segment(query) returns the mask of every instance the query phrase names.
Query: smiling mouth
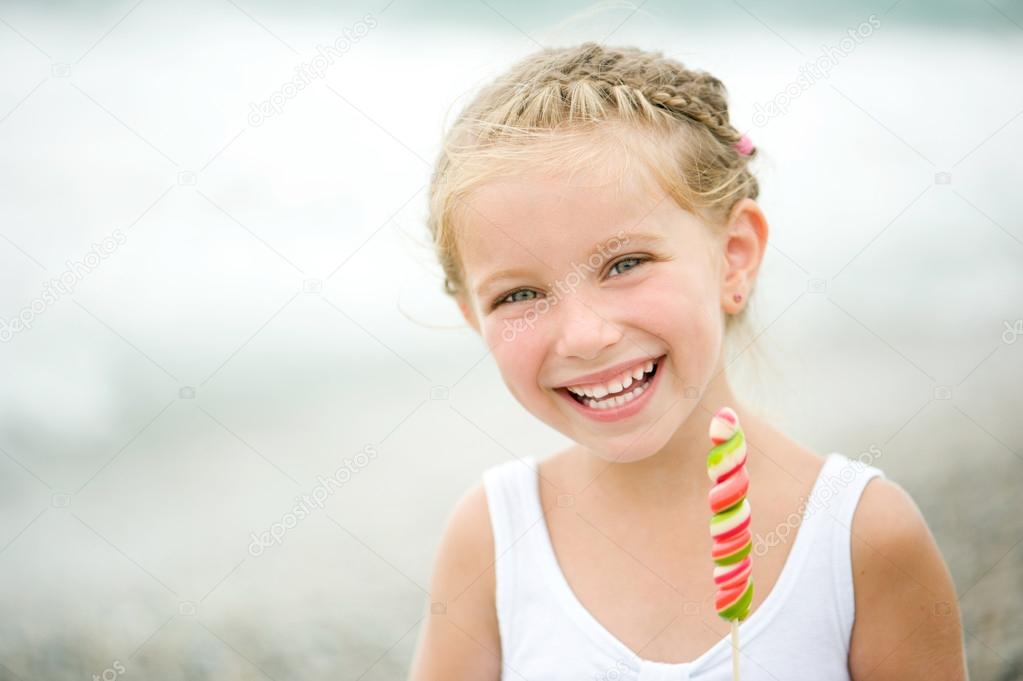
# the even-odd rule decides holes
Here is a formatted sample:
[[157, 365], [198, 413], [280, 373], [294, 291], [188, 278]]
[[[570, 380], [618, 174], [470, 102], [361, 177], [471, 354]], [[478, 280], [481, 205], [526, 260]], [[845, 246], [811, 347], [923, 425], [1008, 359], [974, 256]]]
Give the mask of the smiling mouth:
[[650, 371], [644, 373], [643, 378], [633, 382], [628, 388], [624, 388], [618, 392], [607, 395], [600, 399], [578, 395], [564, 388], [558, 388], [578, 403], [589, 408], [598, 410], [611, 409], [627, 403], [638, 397], [649, 388], [661, 362], [665, 356], [662, 356], [655, 360]]

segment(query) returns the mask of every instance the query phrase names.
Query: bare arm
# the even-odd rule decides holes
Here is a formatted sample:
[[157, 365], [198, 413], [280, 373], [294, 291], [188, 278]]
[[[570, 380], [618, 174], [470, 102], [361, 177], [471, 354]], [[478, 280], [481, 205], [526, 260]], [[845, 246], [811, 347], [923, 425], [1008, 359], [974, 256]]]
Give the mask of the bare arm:
[[480, 484], [463, 495], [450, 514], [436, 555], [424, 623], [421, 630], [408, 681], [498, 681], [500, 677], [500, 640], [495, 604], [494, 545], [484, 487]]
[[853, 520], [852, 555], [856, 614], [849, 654], [849, 667], [853, 681], [877, 681], [915, 679], [935, 681], [962, 681], [967, 678], [960, 615], [954, 584], [932, 535], [912, 498], [898, 484], [883, 478], [874, 478], [865, 488]]

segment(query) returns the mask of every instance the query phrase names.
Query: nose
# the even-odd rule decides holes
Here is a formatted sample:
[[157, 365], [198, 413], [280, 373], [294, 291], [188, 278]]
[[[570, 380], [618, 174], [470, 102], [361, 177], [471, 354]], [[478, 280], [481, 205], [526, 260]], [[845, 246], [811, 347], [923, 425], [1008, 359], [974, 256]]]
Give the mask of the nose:
[[621, 341], [623, 335], [620, 329], [600, 311], [588, 302], [581, 299], [577, 294], [564, 297], [562, 302], [561, 316], [555, 348], [560, 357], [576, 357], [589, 360], [599, 356], [605, 348]]

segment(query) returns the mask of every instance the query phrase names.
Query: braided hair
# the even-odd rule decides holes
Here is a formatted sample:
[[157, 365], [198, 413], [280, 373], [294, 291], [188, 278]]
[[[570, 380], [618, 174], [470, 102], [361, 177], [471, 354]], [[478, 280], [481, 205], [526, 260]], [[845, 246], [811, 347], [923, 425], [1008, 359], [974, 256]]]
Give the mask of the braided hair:
[[[467, 296], [457, 248], [458, 218], [470, 192], [488, 179], [508, 171], [509, 165], [521, 168], [540, 164], [578, 168], [597, 163], [609, 153], [639, 157], [664, 190], [684, 208], [700, 214], [712, 228], [720, 229], [735, 202], [745, 197], [756, 199], [760, 189], [747, 164], [757, 156], [756, 148], [746, 155], [735, 148], [742, 135], [729, 121], [726, 87], [710, 73], [688, 68], [663, 54], [630, 47], [607, 47], [591, 41], [575, 46], [543, 49], [524, 58], [480, 90], [465, 107], [445, 137], [430, 184], [428, 226], [436, 255], [445, 274], [444, 291], [455, 298]], [[728, 326], [737, 323], [746, 310], [728, 317]]]

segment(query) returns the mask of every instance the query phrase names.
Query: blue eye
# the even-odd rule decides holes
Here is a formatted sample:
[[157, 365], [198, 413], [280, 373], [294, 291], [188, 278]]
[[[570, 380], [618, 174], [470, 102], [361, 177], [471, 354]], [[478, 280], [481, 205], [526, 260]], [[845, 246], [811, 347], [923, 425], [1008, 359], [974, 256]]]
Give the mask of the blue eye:
[[[638, 263], [643, 263], [646, 259], [634, 256], [630, 256], [622, 259], [615, 263], [611, 268], [612, 270], [622, 264], [631, 261], [635, 261]], [[626, 269], [625, 272], [635, 268], [635, 266]]]
[[509, 301], [508, 299], [520, 293], [534, 293], [536, 292], [529, 289], [518, 289], [496, 300], [493, 306], [495, 308], [507, 302], [521, 302], [529, 299], [525, 299], [513, 300]]
[[[505, 304], [517, 302], [528, 302], [529, 298], [523, 299], [523, 298], [508, 300], [520, 293], [537, 293], [530, 289], [517, 289], [498, 298], [491, 304], [491, 309], [495, 309]], [[628, 256], [618, 261], [611, 266], [611, 271], [623, 264], [634, 260], [638, 264], [624, 269], [618, 276], [623, 276], [644, 262], [651, 259], [647, 257]]]

